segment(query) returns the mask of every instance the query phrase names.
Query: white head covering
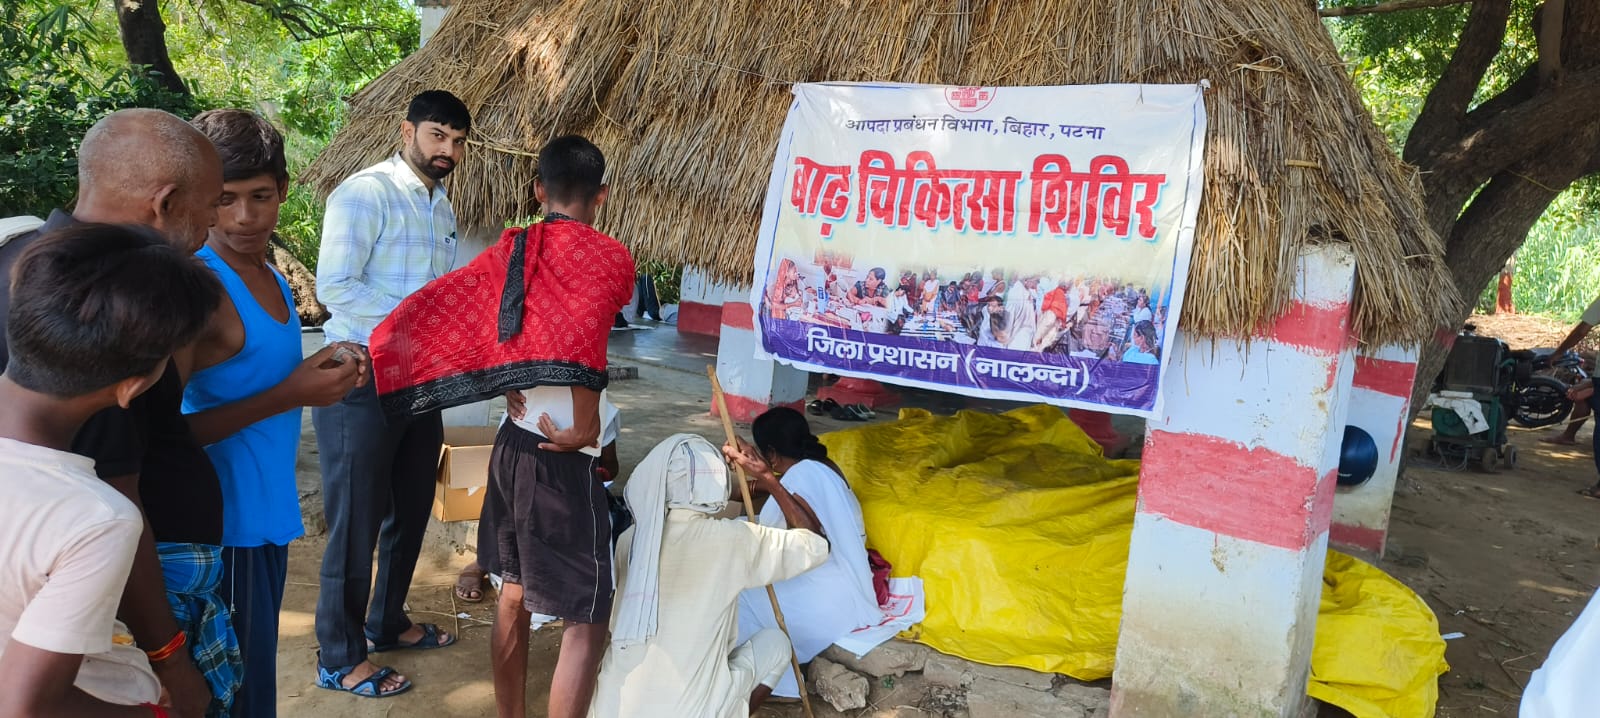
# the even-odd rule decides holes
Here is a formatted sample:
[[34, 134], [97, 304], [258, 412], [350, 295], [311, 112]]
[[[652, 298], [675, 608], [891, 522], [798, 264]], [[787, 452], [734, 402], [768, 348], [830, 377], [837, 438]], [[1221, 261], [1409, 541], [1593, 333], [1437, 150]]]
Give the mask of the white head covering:
[[635, 524], [625, 582], [626, 590], [618, 598], [612, 640], [621, 648], [641, 643], [656, 633], [658, 611], [660, 554], [667, 510], [682, 509], [711, 514], [723, 511], [729, 495], [729, 476], [722, 452], [703, 438], [690, 434], [676, 434], [657, 445], [634, 470], [626, 484], [625, 499], [634, 516]]

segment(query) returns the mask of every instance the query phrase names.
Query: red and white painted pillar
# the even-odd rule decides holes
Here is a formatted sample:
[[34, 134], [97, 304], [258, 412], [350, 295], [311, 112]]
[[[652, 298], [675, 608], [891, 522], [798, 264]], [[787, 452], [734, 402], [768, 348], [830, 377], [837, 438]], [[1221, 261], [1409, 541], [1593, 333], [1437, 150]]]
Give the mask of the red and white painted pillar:
[[[717, 358], [717, 373], [724, 392], [729, 412], [734, 421], [749, 422], [772, 406], [783, 405], [800, 408], [806, 393], [808, 373], [771, 360], [756, 358], [757, 339], [753, 326], [755, 313], [745, 290], [740, 299], [734, 300], [735, 292], [728, 292], [730, 299], [722, 305]], [[713, 405], [712, 414], [718, 413]]]
[[1350, 325], [1355, 262], [1346, 247], [1329, 245], [1310, 249], [1297, 261], [1295, 295], [1290, 309], [1258, 335], [1245, 340], [1208, 340], [1178, 335], [1167, 372], [1162, 414], [1148, 423], [1125, 591], [1112, 698], [1112, 716], [1299, 716], [1306, 708], [1311, 651], [1332, 511], [1338, 459], [1354, 365]]
[[1363, 351], [1357, 356], [1349, 405], [1348, 424], [1362, 429], [1372, 436], [1378, 450], [1378, 464], [1374, 475], [1362, 485], [1339, 488], [1335, 498], [1330, 540], [1335, 547], [1370, 559], [1380, 558], [1384, 550], [1392, 500], [1404, 448], [1405, 431], [1409, 422], [1411, 392], [1417, 369], [1418, 351], [1416, 347], [1388, 346]]
[[681, 333], [715, 336], [720, 335], [724, 299], [748, 298], [748, 290], [740, 292], [737, 288], [713, 282], [698, 270], [686, 267], [682, 275], [677, 323], [677, 331]]

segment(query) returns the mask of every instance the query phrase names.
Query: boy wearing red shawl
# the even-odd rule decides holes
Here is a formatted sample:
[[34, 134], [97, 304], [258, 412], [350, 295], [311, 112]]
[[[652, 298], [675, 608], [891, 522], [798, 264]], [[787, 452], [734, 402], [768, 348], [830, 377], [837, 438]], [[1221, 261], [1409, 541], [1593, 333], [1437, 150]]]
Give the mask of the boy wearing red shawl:
[[598, 399], [607, 382], [606, 345], [614, 316], [631, 298], [635, 266], [623, 245], [589, 226], [607, 197], [602, 152], [584, 137], [564, 136], [554, 139], [540, 151], [536, 194], [546, 214], [543, 223], [505, 231], [497, 244], [463, 268], [440, 278], [406, 299], [376, 331], [372, 345], [374, 376], [385, 410], [397, 416], [464, 404], [505, 393], [512, 418], [502, 424], [493, 449], [483, 520], [494, 527], [498, 565], [483, 567], [503, 577], [491, 647], [497, 708], [500, 718], [524, 718], [530, 613], [559, 616], [566, 625], [550, 692], [548, 715], [554, 718], [582, 718], [590, 703], [604, 647], [612, 601], [609, 510], [605, 490], [595, 476], [601, 427]]

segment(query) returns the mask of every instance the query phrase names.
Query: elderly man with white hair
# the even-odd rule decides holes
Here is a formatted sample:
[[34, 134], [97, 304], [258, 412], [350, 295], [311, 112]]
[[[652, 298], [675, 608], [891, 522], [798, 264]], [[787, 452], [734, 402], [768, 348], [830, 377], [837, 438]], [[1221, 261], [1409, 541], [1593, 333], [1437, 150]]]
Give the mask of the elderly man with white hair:
[[[823, 564], [830, 554], [827, 539], [806, 528], [777, 529], [743, 521], [714, 519], [727, 505], [731, 485], [722, 452], [701, 437], [680, 433], [662, 442], [637, 466], [626, 485], [625, 496], [637, 523], [623, 534], [616, 549], [617, 585], [610, 646], [603, 660], [590, 718], [706, 717], [731, 718], [749, 715], [771, 692], [789, 666], [791, 644], [779, 630], [765, 629], [736, 647], [738, 595], [744, 590], [786, 580]], [[756, 479], [751, 488], [771, 494], [791, 526], [816, 526], [816, 521], [776, 479]]]

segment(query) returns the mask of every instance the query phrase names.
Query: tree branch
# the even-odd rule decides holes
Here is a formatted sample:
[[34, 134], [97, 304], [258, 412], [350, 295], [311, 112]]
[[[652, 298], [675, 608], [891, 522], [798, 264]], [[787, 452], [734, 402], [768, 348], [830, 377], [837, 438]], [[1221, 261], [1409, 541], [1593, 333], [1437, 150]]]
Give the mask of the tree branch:
[[[1600, 3], [1580, 3], [1573, 7], [1567, 7], [1563, 25], [1563, 38], [1559, 39], [1562, 69], [1580, 68], [1600, 63], [1600, 46], [1600, 34]], [[1542, 67], [1530, 65], [1517, 80], [1500, 93], [1486, 100], [1469, 111], [1462, 127], [1471, 128], [1481, 126], [1502, 112], [1530, 99], [1542, 89], [1547, 89], [1541, 78]], [[1533, 27], [1537, 31], [1545, 29], [1543, 14], [1545, 5], [1536, 14]], [[1548, 44], [1542, 37], [1539, 41], [1541, 59]]]
[[1567, 69], [1600, 63], [1600, 2], [1565, 2], [1561, 42], [1561, 56], [1563, 69]]
[[1600, 143], [1596, 143], [1595, 151], [1592, 154], [1581, 173], [1580, 178], [1593, 174], [1600, 173]]
[[[1442, 155], [1425, 178], [1430, 224], [1444, 237], [1471, 220], [1468, 214], [1457, 210], [1483, 183], [1506, 173], [1514, 166], [1530, 166], [1537, 169], [1517, 171], [1517, 176], [1530, 177], [1545, 174], [1538, 163], [1529, 165], [1525, 158], [1536, 158], [1547, 164], [1576, 155], [1578, 162], [1586, 162], [1594, 148], [1576, 140], [1580, 135], [1600, 127], [1600, 120], [1576, 120], [1572, 116], [1578, 102], [1600, 102], [1600, 82], [1594, 82], [1592, 75], [1587, 92], [1571, 92], [1563, 102], [1550, 102], [1546, 93], [1495, 120], [1496, 129], [1469, 133], [1464, 141], [1450, 153]], [[1572, 181], [1569, 177], [1549, 186], [1564, 187]], [[1558, 147], [1558, 153], [1544, 151], [1545, 147]]]
[[1394, 12], [1407, 10], [1433, 8], [1466, 3], [1473, 0], [1388, 0], [1369, 5], [1331, 7], [1319, 9], [1320, 17], [1343, 17]]
[[1562, 43], [1565, 0], [1547, 0], [1536, 12], [1538, 67], [1541, 86], [1548, 86], [1558, 82], [1562, 66]]
[[1491, 117], [1532, 98], [1539, 90], [1539, 79], [1536, 67], [1530, 66], [1522, 75], [1504, 90], [1473, 108], [1466, 115], [1466, 126], [1471, 126], [1475, 123], [1482, 122], [1478, 118]]
[[284, 25], [293, 39], [301, 42], [338, 36], [359, 32], [375, 34], [389, 34], [389, 29], [376, 26], [360, 24], [345, 24], [331, 17], [320, 9], [292, 0], [239, 0], [244, 3], [259, 8]]
[[1446, 153], [1442, 153], [1433, 168], [1437, 173], [1460, 169], [1464, 159], [1467, 164], [1490, 168], [1492, 173], [1528, 155], [1536, 148], [1566, 135], [1600, 118], [1600, 65], [1567, 74], [1556, 88], [1539, 92], [1525, 102], [1471, 124], [1458, 142]]
[[1556, 196], [1585, 174], [1600, 150], [1600, 124], [1576, 129], [1570, 137], [1535, 148], [1522, 159], [1494, 175], [1466, 208], [1446, 239], [1447, 262], [1463, 296], [1474, 296], [1524, 241], [1527, 234]]
[[1600, 145], [1597, 145], [1594, 152], [1589, 156], [1577, 179], [1572, 184], [1577, 185], [1581, 181], [1586, 179], [1593, 175], [1600, 174]]
[[[1600, 125], [1600, 64], [1581, 71], [1567, 73], [1556, 88], [1538, 92], [1527, 100], [1488, 116], [1474, 112], [1463, 130], [1450, 142], [1431, 157], [1423, 179], [1428, 202], [1429, 222], [1442, 237], [1448, 235], [1457, 224], [1468, 221], [1458, 208], [1484, 183], [1532, 157], [1549, 162], [1578, 153], [1581, 162], [1592, 149], [1576, 139]], [[1561, 147], [1560, 152], [1552, 153], [1543, 150], [1549, 146]]]
[[1455, 51], [1439, 80], [1430, 92], [1408, 137], [1403, 156], [1406, 161], [1417, 166], [1430, 166], [1434, 155], [1456, 143], [1464, 116], [1494, 58], [1500, 51], [1511, 12], [1511, 0], [1475, 0]]

